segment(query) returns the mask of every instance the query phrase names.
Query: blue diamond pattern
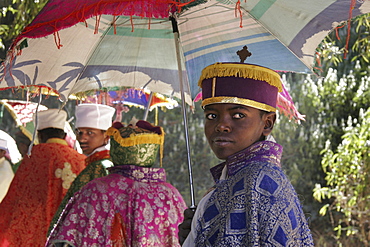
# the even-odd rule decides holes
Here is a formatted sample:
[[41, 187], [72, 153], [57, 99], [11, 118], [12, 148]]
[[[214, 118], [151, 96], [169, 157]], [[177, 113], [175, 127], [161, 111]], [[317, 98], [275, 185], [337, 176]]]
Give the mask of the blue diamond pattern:
[[259, 186], [260, 188], [265, 190], [271, 193], [272, 195], [275, 192], [278, 187], [278, 185], [273, 179], [266, 175], [265, 175], [262, 180]]
[[276, 241], [282, 245], [282, 246], [286, 246], [287, 238], [285, 233], [281, 227], [279, 226], [275, 234], [274, 239]]
[[230, 213], [230, 228], [233, 229], [245, 229], [246, 227], [246, 212], [242, 212], [240, 213]]
[[215, 242], [217, 239], [219, 232], [219, 230], [217, 230], [208, 240], [212, 247], [213, 245], [214, 247]]
[[291, 209], [288, 213], [289, 218], [291, 222], [292, 228], [293, 230], [297, 227], [298, 223], [297, 225], [297, 220], [293, 209]]
[[205, 211], [203, 216], [205, 221], [207, 222], [209, 221], [219, 214], [219, 210], [217, 208], [215, 204], [212, 204], [212, 205], [208, 207]]
[[241, 179], [241, 180], [236, 183], [233, 187], [233, 194], [235, 194], [235, 192], [239, 191], [244, 189], [244, 178]]

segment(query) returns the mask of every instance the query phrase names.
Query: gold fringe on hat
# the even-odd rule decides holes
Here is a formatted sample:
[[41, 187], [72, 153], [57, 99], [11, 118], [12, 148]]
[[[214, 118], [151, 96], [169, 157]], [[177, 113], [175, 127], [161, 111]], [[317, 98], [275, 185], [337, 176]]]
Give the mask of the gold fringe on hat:
[[160, 165], [162, 166], [163, 153], [164, 145], [164, 136], [165, 134], [163, 129], [161, 126], [161, 133], [163, 134], [151, 133], [141, 133], [131, 134], [130, 137], [122, 137], [119, 130], [113, 127], [108, 128], [108, 129], [106, 133], [108, 136], [112, 136], [117, 143], [124, 147], [128, 147], [137, 145], [142, 144], [156, 144], [160, 145]]
[[198, 86], [202, 87], [203, 80], [211, 78], [220, 77], [235, 77], [248, 78], [252, 79], [266, 82], [273, 86], [277, 87], [279, 92], [283, 91], [282, 90], [282, 85], [280, 75], [276, 72], [270, 69], [263, 67], [255, 65], [249, 64], [221, 63], [218, 63], [208, 66], [202, 70], [201, 76], [198, 82]]

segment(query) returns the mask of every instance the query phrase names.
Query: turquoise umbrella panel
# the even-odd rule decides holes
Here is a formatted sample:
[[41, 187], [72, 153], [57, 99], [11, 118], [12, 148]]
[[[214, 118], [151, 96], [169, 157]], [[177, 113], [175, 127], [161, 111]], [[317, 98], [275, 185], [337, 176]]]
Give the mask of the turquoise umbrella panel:
[[[73, 92], [81, 91], [98, 87], [128, 86], [138, 88], [146, 88], [151, 91], [161, 93], [170, 96], [179, 97], [180, 87], [176, 55], [175, 45], [171, 22], [168, 20], [157, 19], [154, 21], [146, 19], [133, 19], [133, 24], [131, 24], [129, 18], [120, 16], [116, 23], [116, 27], [110, 27], [102, 36], [100, 41], [93, 51], [84, 69], [74, 87]], [[189, 95], [186, 102], [191, 103], [190, 92], [189, 86], [187, 82], [186, 71], [183, 71], [183, 79], [186, 83], [185, 92]]]

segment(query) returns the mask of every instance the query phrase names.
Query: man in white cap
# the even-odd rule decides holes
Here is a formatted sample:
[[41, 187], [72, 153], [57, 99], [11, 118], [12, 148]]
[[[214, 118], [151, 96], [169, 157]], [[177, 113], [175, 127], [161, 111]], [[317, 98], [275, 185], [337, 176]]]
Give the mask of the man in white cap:
[[78, 176], [74, 181], [57, 210], [50, 225], [49, 232], [51, 231], [54, 225], [58, 221], [59, 217], [70, 198], [86, 184], [90, 181], [96, 178], [108, 175], [107, 168], [113, 166], [113, 164], [110, 160], [109, 150], [107, 146], [110, 137], [106, 135], [106, 131], [112, 124], [112, 119], [115, 112], [114, 108], [109, 106], [98, 104], [81, 104], [76, 107], [75, 116], [76, 114], [76, 137], [84, 154], [87, 156], [86, 161], [86, 167]]
[[5, 196], [8, 190], [10, 184], [14, 176], [13, 169], [12, 171], [12, 166], [5, 156], [8, 151], [7, 145], [7, 141], [3, 139], [0, 139], [0, 203]]
[[72, 149], [64, 139], [66, 135], [64, 131], [67, 115], [65, 111], [57, 109], [49, 109], [49, 110], [38, 112], [34, 117], [35, 125], [38, 132], [39, 144], [33, 147], [31, 155], [24, 157], [10, 186], [7, 194], [0, 205], [0, 246], [44, 246], [46, 241], [47, 231], [53, 216], [74, 179], [85, 167], [85, 156]]

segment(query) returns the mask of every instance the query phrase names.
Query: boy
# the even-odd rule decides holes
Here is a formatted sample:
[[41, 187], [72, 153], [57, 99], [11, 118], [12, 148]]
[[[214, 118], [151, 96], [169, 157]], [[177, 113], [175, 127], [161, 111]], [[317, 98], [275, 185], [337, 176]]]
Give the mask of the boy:
[[106, 135], [106, 131], [112, 124], [112, 118], [115, 112], [114, 108], [106, 105], [96, 104], [81, 104], [76, 107], [75, 116], [76, 114], [76, 137], [83, 152], [87, 157], [85, 161], [86, 167], [76, 178], [73, 182], [58, 208], [53, 218], [49, 228], [49, 234], [52, 229], [59, 218], [59, 217], [70, 198], [86, 184], [90, 181], [96, 178], [108, 175], [108, 170], [106, 169], [114, 165], [110, 160], [109, 150], [107, 146], [110, 137]]
[[[205, 68], [199, 81], [203, 96], [202, 106], [205, 114], [205, 134], [211, 148], [218, 158], [226, 161], [210, 169], [216, 183], [213, 191], [209, 193], [200, 201], [191, 224], [191, 231], [182, 246], [313, 246], [312, 237], [295, 191], [288, 179], [281, 169], [280, 160], [282, 153], [282, 147], [274, 142], [266, 141], [266, 137], [271, 134], [276, 118], [276, 105], [278, 92], [282, 90], [282, 86], [279, 74], [269, 69], [255, 65], [230, 63], [216, 63]], [[180, 239], [185, 237], [188, 226], [185, 221], [180, 226]], [[185, 217], [192, 216], [187, 209]]]

